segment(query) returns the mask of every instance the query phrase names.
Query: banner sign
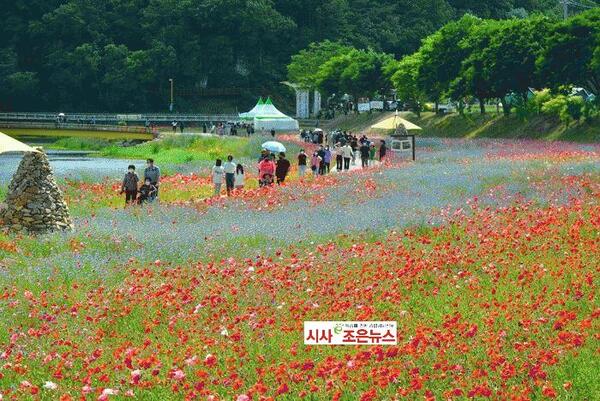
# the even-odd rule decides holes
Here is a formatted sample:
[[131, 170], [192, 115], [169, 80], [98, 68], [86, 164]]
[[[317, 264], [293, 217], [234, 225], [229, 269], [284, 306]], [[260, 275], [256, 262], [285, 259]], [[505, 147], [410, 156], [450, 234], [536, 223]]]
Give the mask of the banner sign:
[[304, 345], [393, 345], [397, 344], [397, 321], [304, 321]]
[[361, 112], [366, 112], [370, 111], [370, 103], [358, 103], [358, 111]]
[[382, 101], [371, 101], [370, 104], [370, 108], [373, 110], [383, 110], [384, 108], [384, 102]]

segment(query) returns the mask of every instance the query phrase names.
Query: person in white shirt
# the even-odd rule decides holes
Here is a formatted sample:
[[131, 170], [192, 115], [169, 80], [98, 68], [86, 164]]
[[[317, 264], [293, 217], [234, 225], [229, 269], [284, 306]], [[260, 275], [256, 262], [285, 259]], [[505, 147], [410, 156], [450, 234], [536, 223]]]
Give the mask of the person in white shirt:
[[241, 189], [244, 187], [245, 183], [244, 169], [242, 165], [243, 164], [237, 164], [235, 175], [235, 181], [234, 185], [236, 189]]
[[342, 148], [342, 152], [344, 161], [344, 170], [349, 170], [350, 166], [350, 162], [353, 156], [353, 152], [352, 148], [349, 144], [345, 144]]
[[220, 195], [224, 172], [224, 168], [222, 167], [222, 163], [221, 159], [217, 159], [215, 165], [212, 169], [212, 179], [214, 186], [214, 195], [216, 196]]
[[233, 161], [233, 156], [229, 155], [226, 162], [223, 167], [225, 175], [227, 196], [231, 196], [231, 192], [234, 188], [235, 179], [236, 165]]

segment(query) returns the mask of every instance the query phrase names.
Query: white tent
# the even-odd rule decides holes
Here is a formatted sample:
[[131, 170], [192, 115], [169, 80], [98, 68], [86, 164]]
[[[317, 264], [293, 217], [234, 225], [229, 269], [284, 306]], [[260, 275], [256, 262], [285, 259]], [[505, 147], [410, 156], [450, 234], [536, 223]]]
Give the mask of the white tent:
[[253, 119], [255, 130], [262, 131], [270, 131], [273, 129], [276, 131], [296, 131], [299, 129], [299, 125], [298, 121], [286, 115], [278, 110], [273, 104], [270, 98], [268, 98], [256, 113]]
[[240, 113], [239, 115], [241, 119], [246, 120], [253, 120], [256, 115], [261, 111], [264, 105], [264, 101], [263, 101], [262, 97], [260, 97], [256, 105], [249, 111], [244, 113]]

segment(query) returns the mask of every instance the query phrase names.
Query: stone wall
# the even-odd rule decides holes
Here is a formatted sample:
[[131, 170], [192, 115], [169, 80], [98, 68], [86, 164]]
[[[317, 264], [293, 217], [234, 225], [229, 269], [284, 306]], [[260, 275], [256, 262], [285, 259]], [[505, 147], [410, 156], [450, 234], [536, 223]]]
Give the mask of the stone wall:
[[41, 152], [30, 152], [25, 154], [9, 185], [6, 203], [0, 210], [0, 224], [12, 231], [40, 234], [55, 231], [72, 229], [73, 225], [68, 208], [57, 185], [46, 154]]

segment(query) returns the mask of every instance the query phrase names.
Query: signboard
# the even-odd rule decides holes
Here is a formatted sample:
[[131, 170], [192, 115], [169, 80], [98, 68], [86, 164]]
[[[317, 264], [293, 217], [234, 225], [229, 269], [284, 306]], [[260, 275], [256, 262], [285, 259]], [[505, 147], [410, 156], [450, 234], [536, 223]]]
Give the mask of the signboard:
[[397, 321], [304, 321], [304, 345], [393, 345], [397, 344]]
[[358, 111], [361, 112], [366, 112], [370, 111], [370, 103], [358, 103]]
[[370, 105], [371, 110], [383, 110], [384, 108], [384, 102], [382, 101], [372, 101], [371, 100]]
[[391, 145], [391, 150], [401, 152], [406, 151], [412, 151], [412, 142], [409, 138], [405, 140], [392, 140]]
[[416, 143], [414, 135], [407, 134], [407, 135], [393, 135], [390, 143], [390, 147], [391, 151], [396, 152], [408, 152], [412, 153], [412, 160], [415, 161], [416, 159]]

